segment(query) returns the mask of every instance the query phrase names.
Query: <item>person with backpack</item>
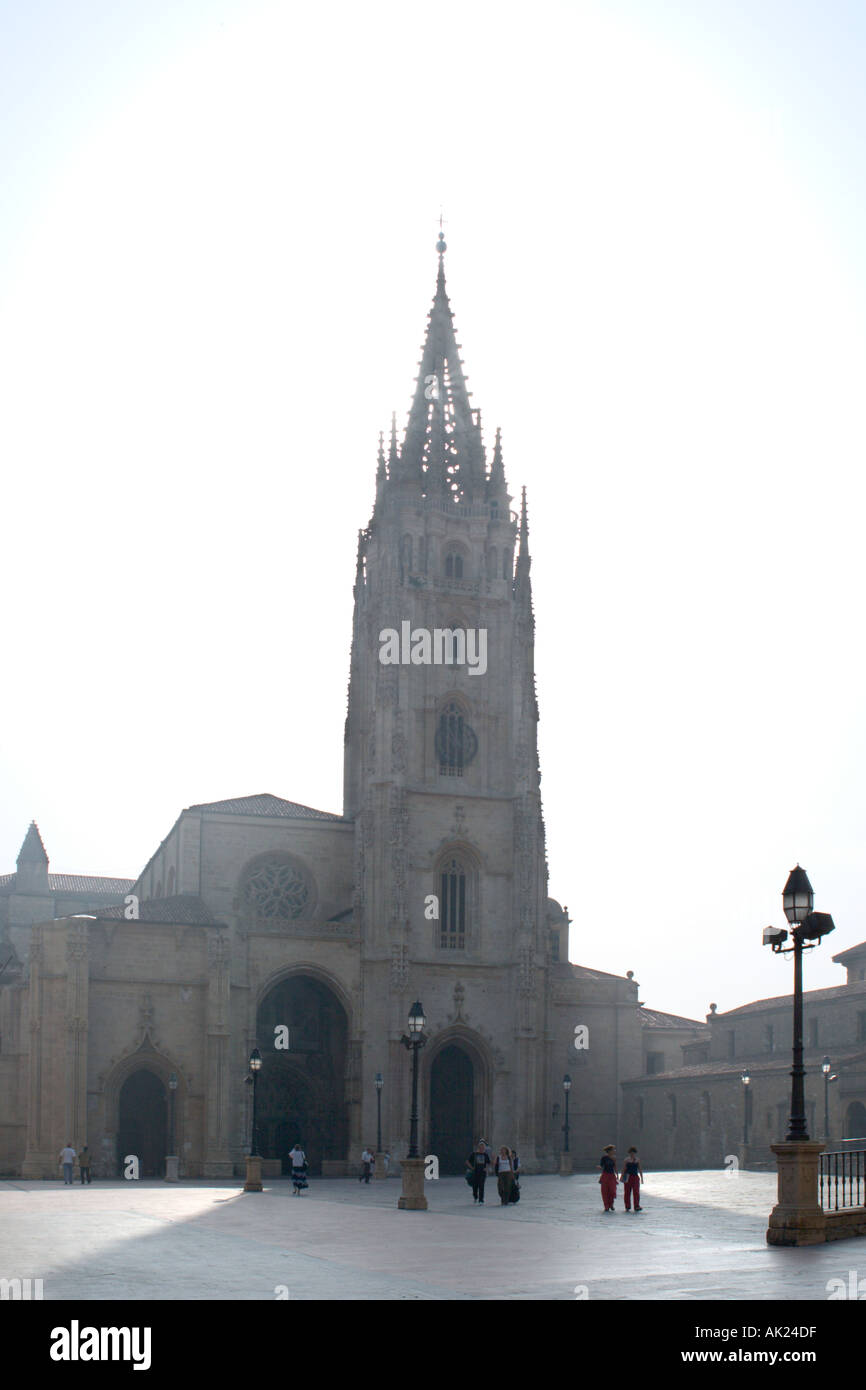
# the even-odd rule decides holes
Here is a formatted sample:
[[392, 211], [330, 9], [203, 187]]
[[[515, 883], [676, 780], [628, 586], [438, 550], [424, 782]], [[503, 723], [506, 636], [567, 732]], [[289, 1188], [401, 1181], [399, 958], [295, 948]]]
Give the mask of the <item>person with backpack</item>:
[[294, 1195], [298, 1195], [308, 1186], [306, 1178], [307, 1162], [305, 1153], [298, 1141], [288, 1155], [292, 1166], [292, 1176]]
[[511, 1152], [508, 1146], [502, 1145], [494, 1165], [497, 1178], [501, 1205], [507, 1206], [511, 1199], [512, 1188], [515, 1176], [512, 1163]]

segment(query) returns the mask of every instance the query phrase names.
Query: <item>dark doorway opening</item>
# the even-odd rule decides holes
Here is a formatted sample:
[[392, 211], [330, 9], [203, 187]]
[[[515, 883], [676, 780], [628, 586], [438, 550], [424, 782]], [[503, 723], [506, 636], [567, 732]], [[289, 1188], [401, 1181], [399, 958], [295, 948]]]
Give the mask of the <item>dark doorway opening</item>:
[[847, 1108], [845, 1124], [845, 1138], [861, 1138], [866, 1136], [866, 1108], [861, 1102], [850, 1102]]
[[[297, 975], [283, 981], [269, 992], [258, 1011], [257, 1037], [263, 1060], [258, 1082], [257, 1123], [260, 1152], [264, 1158], [280, 1159], [283, 1173], [289, 1171], [288, 1152], [297, 1141], [306, 1153], [310, 1173], [321, 1173], [323, 1160], [345, 1160], [348, 1156], [348, 1111], [344, 1096], [348, 1032], [347, 1014], [329, 987], [309, 976]], [[276, 1028], [287, 1027], [289, 1048], [275, 1048]]]
[[471, 1059], [460, 1046], [452, 1044], [444, 1048], [434, 1060], [431, 1072], [430, 1095], [430, 1152], [438, 1157], [440, 1174], [462, 1173], [465, 1169], [465, 1162], [478, 1137], [472, 1133], [474, 1109], [474, 1069]]
[[124, 1159], [133, 1154], [139, 1159], [139, 1177], [144, 1178], [164, 1177], [167, 1148], [167, 1092], [163, 1083], [152, 1071], [141, 1069], [128, 1077], [121, 1088], [119, 1100], [117, 1157], [121, 1176], [124, 1172]]

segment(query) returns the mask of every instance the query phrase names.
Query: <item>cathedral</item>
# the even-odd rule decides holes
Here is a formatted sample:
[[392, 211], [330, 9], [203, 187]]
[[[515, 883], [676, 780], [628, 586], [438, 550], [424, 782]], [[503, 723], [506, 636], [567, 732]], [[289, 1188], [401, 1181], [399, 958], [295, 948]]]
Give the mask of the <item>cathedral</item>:
[[14, 872], [0, 877], [0, 1174], [55, 1178], [61, 1145], [90, 1146], [95, 1176], [119, 1177], [126, 1156], [138, 1156], [141, 1177], [162, 1175], [167, 1153], [179, 1155], [181, 1177], [240, 1176], [252, 1142], [251, 1051], [262, 1054], [256, 1082], [256, 1144], [267, 1178], [280, 1175], [295, 1141], [303, 1143], [313, 1174], [353, 1173], [366, 1145], [388, 1149], [394, 1173], [408, 1150], [412, 1062], [402, 1042], [411, 1005], [420, 1000], [426, 1019], [419, 1069], [419, 1151], [438, 1156], [440, 1173], [458, 1172], [477, 1138], [517, 1148], [527, 1173], [594, 1166], [602, 1144], [622, 1142], [620, 1080], [643, 1073], [641, 1018], [636, 982], [569, 963], [569, 914], [549, 895], [538, 756], [530, 545], [525, 489], [519, 513], [511, 508], [499, 430], [489, 457], [478, 410], [471, 406], [445, 283], [445, 242], [440, 234], [438, 276], [414, 395], [402, 439], [393, 419], [388, 444], [380, 437], [372, 515], [359, 535], [349, 670], [342, 814], [319, 810], [265, 792], [184, 808], [135, 881], [48, 872], [48, 855], [35, 823], [27, 832]]

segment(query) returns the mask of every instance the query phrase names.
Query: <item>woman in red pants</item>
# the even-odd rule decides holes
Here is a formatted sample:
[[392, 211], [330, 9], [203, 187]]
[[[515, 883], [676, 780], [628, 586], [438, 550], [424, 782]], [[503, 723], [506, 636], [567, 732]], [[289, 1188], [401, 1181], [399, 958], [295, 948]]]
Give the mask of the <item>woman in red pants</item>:
[[604, 1150], [598, 1166], [601, 1170], [600, 1184], [605, 1214], [614, 1213], [617, 1179], [615, 1149], [615, 1145], [607, 1145]]
[[624, 1196], [625, 1210], [630, 1211], [630, 1199], [634, 1197], [634, 1210], [637, 1212], [642, 1210], [640, 1203], [640, 1188], [644, 1177], [636, 1148], [632, 1147], [628, 1150], [627, 1159], [622, 1172], [622, 1178], [624, 1189]]

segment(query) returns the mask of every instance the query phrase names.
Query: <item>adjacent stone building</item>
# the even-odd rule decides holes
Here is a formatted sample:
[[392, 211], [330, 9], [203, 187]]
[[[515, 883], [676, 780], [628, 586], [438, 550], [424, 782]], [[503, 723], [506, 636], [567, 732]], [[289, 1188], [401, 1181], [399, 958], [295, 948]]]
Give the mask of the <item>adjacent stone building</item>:
[[[659, 1026], [647, 1018], [644, 1072], [623, 1082], [623, 1123], [641, 1150], [645, 1164], [660, 1169], [722, 1167], [734, 1157], [750, 1166], [776, 1166], [770, 1145], [785, 1138], [791, 1103], [792, 1034], [793, 997], [782, 996], [753, 1002], [721, 1014], [712, 1003], [705, 1024], [678, 1019], [683, 1041], [676, 1045], [676, 1028]], [[807, 1127], [811, 1138], [834, 1145], [845, 1139], [861, 1139], [866, 1148], [866, 941], [832, 957], [848, 971], [845, 985], [804, 992], [804, 1053]], [[825, 1082], [821, 1064], [826, 1056], [830, 1063], [825, 1126]]]
[[300, 1138], [316, 1172], [341, 1174], [377, 1136], [375, 1075], [382, 1073], [382, 1140], [397, 1160], [406, 1152], [410, 1107], [410, 1061], [402, 1042], [411, 1003], [420, 998], [427, 1016], [420, 1079], [421, 1143], [445, 1172], [459, 1171], [475, 1138], [517, 1146], [526, 1171], [555, 1169], [562, 1144], [564, 1073], [570, 1073], [570, 1149], [578, 1166], [594, 1166], [601, 1144], [621, 1139], [620, 1079], [641, 1071], [642, 1023], [634, 981], [569, 964], [568, 912], [549, 896], [538, 760], [531, 563], [525, 491], [519, 516], [512, 510], [499, 431], [488, 458], [478, 410], [471, 407], [445, 287], [444, 242], [440, 237], [438, 278], [414, 398], [401, 442], [393, 421], [388, 447], [380, 440], [372, 517], [359, 535], [351, 647], [342, 814], [314, 810], [268, 792], [184, 809], [136, 881], [51, 878], [36, 827], [30, 829], [14, 874], [4, 881], [0, 990], [0, 1170], [32, 1177], [55, 1176], [61, 1144], [90, 1145], [97, 1175], [116, 1174], [125, 1155], [138, 1155], [143, 1175], [158, 1174], [171, 1144], [186, 1176], [238, 1174], [251, 1141], [249, 1051], [259, 1047], [258, 1146], [273, 1174]]

